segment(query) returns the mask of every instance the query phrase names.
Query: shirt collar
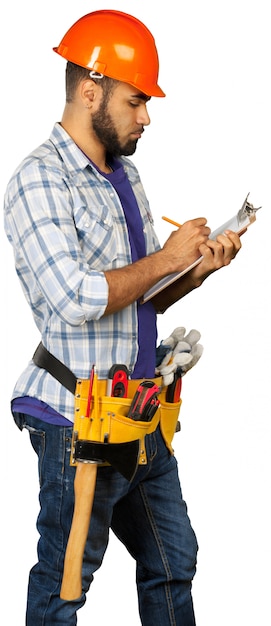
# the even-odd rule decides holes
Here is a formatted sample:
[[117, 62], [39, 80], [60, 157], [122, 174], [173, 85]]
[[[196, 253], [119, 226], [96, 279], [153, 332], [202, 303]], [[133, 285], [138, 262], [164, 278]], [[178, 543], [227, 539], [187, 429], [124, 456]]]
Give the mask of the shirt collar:
[[[56, 123], [54, 126], [50, 136], [50, 140], [60, 155], [67, 169], [73, 175], [89, 167], [90, 167], [97, 177], [103, 177], [90, 161], [88, 158], [77, 145], [60, 123]], [[117, 160], [121, 162], [125, 170], [131, 181], [136, 177], [133, 164], [127, 157], [121, 157]]]

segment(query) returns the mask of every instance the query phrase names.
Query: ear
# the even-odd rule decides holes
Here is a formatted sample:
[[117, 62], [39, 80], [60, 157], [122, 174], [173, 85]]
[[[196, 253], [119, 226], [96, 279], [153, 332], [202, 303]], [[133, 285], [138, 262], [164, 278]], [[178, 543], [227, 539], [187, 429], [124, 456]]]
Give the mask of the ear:
[[83, 103], [84, 107], [90, 109], [93, 107], [93, 103], [96, 101], [98, 94], [100, 91], [101, 87], [96, 84], [93, 80], [89, 79], [88, 79], [81, 82], [79, 88], [80, 96]]

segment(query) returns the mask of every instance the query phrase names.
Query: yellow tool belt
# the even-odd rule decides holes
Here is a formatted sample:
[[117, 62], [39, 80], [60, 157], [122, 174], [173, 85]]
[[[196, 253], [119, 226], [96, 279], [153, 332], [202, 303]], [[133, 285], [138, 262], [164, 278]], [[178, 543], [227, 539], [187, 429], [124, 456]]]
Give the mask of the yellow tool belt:
[[[171, 443], [175, 432], [181, 405], [181, 399], [176, 403], [169, 403], [165, 401], [167, 387], [163, 388], [159, 395], [160, 405], [151, 421], [136, 421], [127, 417], [128, 411], [135, 393], [142, 380], [128, 380], [128, 393], [126, 398], [111, 397], [106, 395], [107, 380], [99, 380], [95, 377], [92, 391], [93, 395], [92, 409], [89, 417], [86, 417], [90, 381], [78, 379], [75, 392], [75, 414], [73, 434], [73, 439], [115, 444], [130, 442], [136, 440], [140, 441], [138, 464], [147, 464], [145, 445], [145, 436], [155, 431], [159, 423], [165, 443], [171, 454], [173, 454], [173, 449]], [[156, 378], [152, 381], [160, 387], [162, 382], [162, 378]], [[76, 462], [72, 448], [71, 463], [75, 466]]]
[[[128, 398], [107, 396], [107, 380], [99, 380], [95, 372], [93, 379], [77, 379], [75, 374], [45, 348], [41, 342], [38, 346], [32, 358], [36, 366], [43, 368], [53, 376], [75, 396], [75, 414], [70, 463], [75, 466], [79, 462], [92, 462], [101, 465], [110, 464], [129, 480], [133, 477], [138, 464], [143, 465], [147, 463], [145, 444], [145, 436], [155, 431], [159, 423], [165, 443], [169, 451], [173, 454], [171, 443], [176, 429], [182, 399], [175, 403], [166, 402], [167, 387], [161, 389], [162, 377], [148, 380], [152, 380], [161, 390], [159, 397], [160, 404], [153, 417], [150, 421], [139, 421], [127, 416], [132, 402], [139, 385], [146, 379], [137, 380], [133, 379], [128, 381]], [[89, 401], [91, 405], [91, 411], [89, 411]]]

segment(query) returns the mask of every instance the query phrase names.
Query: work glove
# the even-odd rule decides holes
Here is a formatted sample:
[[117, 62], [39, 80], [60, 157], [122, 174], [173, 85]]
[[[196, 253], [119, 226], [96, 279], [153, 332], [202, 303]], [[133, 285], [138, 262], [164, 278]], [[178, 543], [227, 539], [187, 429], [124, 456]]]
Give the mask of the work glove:
[[203, 346], [197, 342], [201, 339], [200, 332], [193, 328], [187, 335], [185, 327], [177, 327], [171, 334], [169, 337], [162, 341], [156, 350], [156, 374], [163, 376], [163, 385], [168, 386], [173, 382], [175, 373], [182, 377], [198, 362], [203, 352]]

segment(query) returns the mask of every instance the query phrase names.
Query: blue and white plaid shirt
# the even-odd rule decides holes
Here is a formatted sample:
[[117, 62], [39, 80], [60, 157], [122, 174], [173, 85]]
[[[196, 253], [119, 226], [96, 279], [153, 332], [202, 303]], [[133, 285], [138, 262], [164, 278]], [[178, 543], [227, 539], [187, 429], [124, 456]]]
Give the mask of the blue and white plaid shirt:
[[[105, 270], [122, 267], [132, 262], [127, 227], [121, 203], [113, 187], [89, 162], [87, 158], [61, 126], [56, 124], [49, 139], [26, 158], [11, 177], [5, 196], [5, 230], [14, 250], [16, 269], [26, 298], [30, 306], [44, 346], [71, 369], [77, 377], [88, 378], [92, 363], [95, 363], [99, 378], [106, 378], [110, 367], [114, 363], [125, 363], [132, 372], [135, 365], [138, 350], [137, 337], [137, 315], [136, 304], [132, 304], [116, 314], [103, 317], [108, 299], [108, 286], [104, 274]], [[74, 397], [48, 373], [36, 367], [31, 360], [17, 382], [12, 397], [32, 396], [41, 400], [72, 421], [74, 410]], [[153, 228], [153, 222], [148, 202], [136, 168], [129, 159], [122, 157], [121, 161], [134, 191], [142, 218], [147, 255], [159, 249], [159, 243]]]

